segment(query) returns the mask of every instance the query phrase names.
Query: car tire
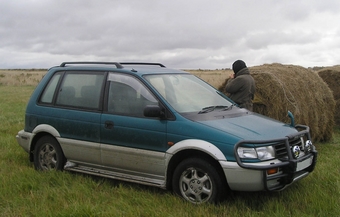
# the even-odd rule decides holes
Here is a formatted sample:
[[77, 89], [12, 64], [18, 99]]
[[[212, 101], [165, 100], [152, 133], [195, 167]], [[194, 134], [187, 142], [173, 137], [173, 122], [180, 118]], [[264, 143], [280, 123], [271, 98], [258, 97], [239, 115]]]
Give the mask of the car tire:
[[36, 170], [46, 171], [53, 170], [63, 170], [63, 167], [65, 162], [65, 158], [59, 144], [56, 139], [50, 136], [44, 136], [37, 141], [36, 146], [34, 152], [34, 165]]
[[204, 202], [216, 203], [220, 201], [224, 193], [224, 189], [223, 180], [213, 165], [209, 161], [198, 158], [191, 158], [183, 161], [177, 166], [174, 172], [172, 182], [172, 186], [175, 193], [181, 196], [186, 200], [192, 203], [197, 204], [206, 203]]

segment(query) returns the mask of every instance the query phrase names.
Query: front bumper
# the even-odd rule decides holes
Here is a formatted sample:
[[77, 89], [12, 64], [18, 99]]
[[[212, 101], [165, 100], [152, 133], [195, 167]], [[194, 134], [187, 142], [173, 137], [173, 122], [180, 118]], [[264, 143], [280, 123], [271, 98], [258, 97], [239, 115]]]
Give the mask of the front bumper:
[[[306, 176], [314, 170], [317, 160], [317, 152], [314, 146], [310, 147], [310, 151], [302, 153], [299, 157], [295, 158], [291, 150], [292, 146], [291, 147], [290, 141], [295, 138], [305, 137], [306, 139], [310, 140], [309, 127], [301, 125], [297, 125], [297, 128], [305, 129], [293, 135], [290, 135], [283, 138], [272, 140], [257, 141], [249, 140], [245, 140], [238, 142], [235, 146], [234, 152], [236, 160], [238, 166], [246, 170], [241, 170], [245, 173], [251, 171], [257, 171], [257, 176], [262, 176], [257, 178], [257, 182], [261, 182], [262, 183], [257, 183], [258, 188], [263, 188], [263, 190], [273, 191], [274, 190], [281, 190], [292, 183]], [[274, 160], [250, 163], [246, 161], [244, 161], [238, 156], [237, 151], [238, 148], [246, 144], [251, 144], [255, 145], [260, 144], [266, 145], [271, 144], [284, 144], [287, 154], [286, 156]], [[273, 170], [275, 172], [268, 172]]]

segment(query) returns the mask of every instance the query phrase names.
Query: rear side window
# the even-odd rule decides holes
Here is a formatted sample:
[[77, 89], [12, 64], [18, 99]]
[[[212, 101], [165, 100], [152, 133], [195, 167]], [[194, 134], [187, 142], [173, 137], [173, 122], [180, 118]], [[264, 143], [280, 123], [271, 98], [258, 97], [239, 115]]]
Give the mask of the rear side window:
[[52, 103], [54, 94], [60, 77], [61, 76], [60, 73], [55, 75], [54, 75], [45, 89], [41, 97], [40, 102], [43, 103], [48, 103], [48, 104]]
[[[101, 109], [101, 105], [102, 99], [101, 94], [103, 89], [105, 73], [103, 72], [91, 72], [93, 73], [85, 72], [57, 72], [51, 79], [45, 88], [40, 98], [39, 103], [46, 104], [54, 104], [59, 105], [65, 107], [77, 107], [85, 109]], [[60, 83], [60, 78], [62, 80]], [[55, 97], [57, 99], [54, 101]]]
[[101, 95], [103, 87], [104, 79], [104, 73], [92, 73], [90, 74], [85, 72], [83, 73], [72, 73], [67, 72], [64, 76], [61, 84], [59, 88], [57, 97], [56, 101], [56, 105], [75, 107], [91, 109], [100, 109], [101, 99]]

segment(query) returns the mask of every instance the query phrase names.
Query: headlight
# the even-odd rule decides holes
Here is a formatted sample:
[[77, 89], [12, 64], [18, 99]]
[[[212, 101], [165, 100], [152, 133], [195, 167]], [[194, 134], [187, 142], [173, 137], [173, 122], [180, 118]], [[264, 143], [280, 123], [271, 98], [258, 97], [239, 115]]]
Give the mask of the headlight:
[[267, 147], [262, 147], [256, 148], [257, 154], [258, 154], [258, 158], [261, 160], [267, 160], [275, 158], [275, 152], [273, 147], [271, 146], [265, 146]]
[[238, 154], [240, 158], [256, 159], [263, 160], [267, 160], [275, 158], [275, 152], [273, 147], [271, 146], [267, 146], [265, 147], [251, 148], [239, 147], [238, 150]]
[[257, 157], [257, 156], [256, 152], [254, 148], [250, 148], [240, 147], [238, 149], [238, 154], [240, 158], [247, 158], [256, 159]]

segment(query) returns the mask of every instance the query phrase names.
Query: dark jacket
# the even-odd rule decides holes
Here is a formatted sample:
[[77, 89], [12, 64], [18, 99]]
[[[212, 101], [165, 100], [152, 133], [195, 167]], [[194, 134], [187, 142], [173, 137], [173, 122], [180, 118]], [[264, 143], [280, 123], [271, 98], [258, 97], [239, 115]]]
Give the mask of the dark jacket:
[[236, 74], [234, 79], [229, 79], [228, 81], [225, 89], [227, 93], [230, 93], [230, 98], [235, 102], [242, 108], [247, 108], [247, 109], [252, 111], [252, 99], [254, 98], [255, 88], [255, 82], [253, 78], [250, 74], [248, 68], [243, 68]]

